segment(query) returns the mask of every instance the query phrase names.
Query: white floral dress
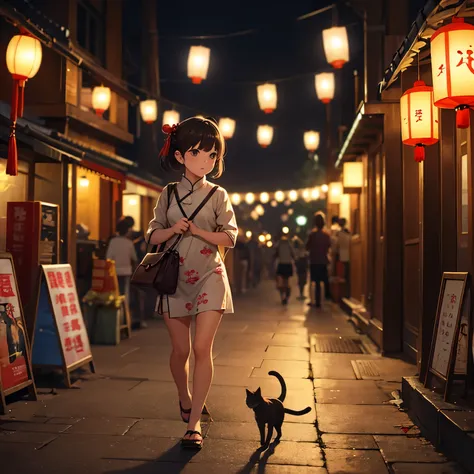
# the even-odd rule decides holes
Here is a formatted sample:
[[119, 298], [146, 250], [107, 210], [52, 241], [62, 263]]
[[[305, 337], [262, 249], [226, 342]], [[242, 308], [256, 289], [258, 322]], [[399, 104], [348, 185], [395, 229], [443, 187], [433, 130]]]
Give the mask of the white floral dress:
[[[234, 313], [230, 287], [223, 259], [217, 246], [213, 245], [198, 237], [192, 235], [189, 230], [184, 235], [177, 248], [180, 256], [180, 269], [177, 290], [174, 295], [164, 296], [159, 306], [163, 313], [168, 312], [171, 318], [188, 316], [211, 310]], [[234, 247], [238, 231], [234, 212], [228, 195], [225, 189], [219, 187], [193, 220], [197, 227], [210, 232], [226, 232]], [[179, 221], [183, 216], [173, 192], [170, 196], [170, 204], [168, 209], [168, 185], [163, 190], [154, 209], [154, 218], [150, 221], [147, 236], [147, 242], [155, 230], [169, 228]], [[182, 180], [176, 185], [181, 205], [188, 218], [206, 197], [214, 185], [210, 183], [204, 178], [192, 185], [190, 181], [183, 176]], [[174, 242], [177, 236], [173, 236], [166, 244], [167, 248]]]

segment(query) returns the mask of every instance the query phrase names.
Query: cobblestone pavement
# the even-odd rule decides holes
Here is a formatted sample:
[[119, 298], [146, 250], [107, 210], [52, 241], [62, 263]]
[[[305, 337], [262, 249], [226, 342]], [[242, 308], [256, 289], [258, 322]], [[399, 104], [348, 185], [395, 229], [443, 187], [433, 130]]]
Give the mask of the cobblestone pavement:
[[[225, 316], [215, 343], [215, 376], [208, 403], [213, 419], [203, 426], [207, 435], [202, 452], [184, 453], [178, 444], [187, 427], [180, 421], [176, 392], [168, 367], [169, 341], [163, 321], [152, 321], [148, 329], [138, 331], [118, 346], [93, 346], [97, 374], [81, 373], [72, 389], [58, 388], [39, 388], [39, 402], [11, 402], [8, 415], [0, 417], [0, 464], [2, 472], [29, 473], [88, 473], [170, 474], [179, 473], [229, 474], [238, 473], [298, 474], [349, 473], [380, 474], [389, 472], [400, 474], [451, 474], [464, 472], [425, 442], [406, 414], [389, 402], [392, 392], [400, 388], [402, 375], [413, 375], [417, 369], [399, 360], [382, 358], [366, 338], [357, 334], [344, 315], [332, 304], [320, 310], [308, 310], [304, 302], [292, 301], [286, 308], [280, 305], [272, 283], [267, 282], [236, 300], [236, 314]], [[288, 415], [284, 424], [282, 441], [263, 452], [258, 451], [259, 438], [252, 412], [245, 406], [245, 388], [254, 389], [261, 387], [265, 396], [278, 396], [280, 388], [276, 379], [268, 375], [269, 370], [276, 370], [285, 377], [289, 389], [285, 404], [292, 409], [313, 408], [309, 414], [299, 417]]]

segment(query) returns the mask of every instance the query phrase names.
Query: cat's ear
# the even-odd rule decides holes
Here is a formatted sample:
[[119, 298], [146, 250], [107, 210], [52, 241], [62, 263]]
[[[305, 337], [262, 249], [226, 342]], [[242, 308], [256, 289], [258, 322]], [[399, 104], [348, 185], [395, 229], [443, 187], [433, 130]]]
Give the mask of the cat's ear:
[[247, 389], [246, 390], [247, 395], [251, 395], [253, 393]]
[[260, 397], [261, 393], [261, 388], [260, 387], [256, 390], [255, 394], [259, 395]]

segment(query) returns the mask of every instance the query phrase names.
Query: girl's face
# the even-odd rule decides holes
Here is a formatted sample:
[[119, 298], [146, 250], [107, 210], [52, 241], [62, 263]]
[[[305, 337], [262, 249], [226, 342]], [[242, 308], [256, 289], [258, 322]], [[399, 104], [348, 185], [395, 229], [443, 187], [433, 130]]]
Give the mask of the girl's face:
[[217, 153], [214, 145], [210, 151], [206, 151], [199, 149], [199, 144], [185, 152], [184, 156], [178, 151], [175, 152], [175, 156], [178, 162], [182, 163], [186, 168], [189, 171], [194, 175], [201, 178], [210, 173], [214, 169], [217, 158]]

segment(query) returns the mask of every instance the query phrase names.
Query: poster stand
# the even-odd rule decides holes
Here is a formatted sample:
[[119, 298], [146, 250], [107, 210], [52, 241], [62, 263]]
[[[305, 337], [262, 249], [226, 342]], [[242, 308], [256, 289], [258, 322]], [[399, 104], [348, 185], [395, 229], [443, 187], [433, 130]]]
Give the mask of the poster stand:
[[91, 372], [95, 374], [95, 369], [88, 336], [83, 317], [71, 266], [67, 264], [58, 264], [54, 265], [41, 265], [38, 281], [36, 304], [36, 316], [33, 329], [32, 356], [33, 368], [59, 368], [63, 371], [67, 388], [72, 388], [70, 373], [84, 365], [89, 364]]
[[[454, 380], [464, 380], [464, 395], [467, 396], [472, 370], [472, 342], [473, 328], [471, 310], [471, 304], [466, 306], [466, 300], [471, 298], [470, 290], [471, 278], [467, 272], [445, 272], [442, 277], [428, 364], [428, 368], [425, 379], [425, 386], [431, 389], [442, 388], [445, 402], [449, 400]], [[463, 350], [461, 350], [461, 340], [463, 344]], [[465, 319], [461, 318], [465, 313]]]
[[37, 397], [36, 389], [32, 373], [30, 348], [23, 310], [19, 296], [18, 284], [12, 255], [8, 253], [0, 253], [0, 304], [1, 308], [0, 315], [0, 414], [5, 414], [7, 396], [27, 388], [29, 400], [36, 401]]

